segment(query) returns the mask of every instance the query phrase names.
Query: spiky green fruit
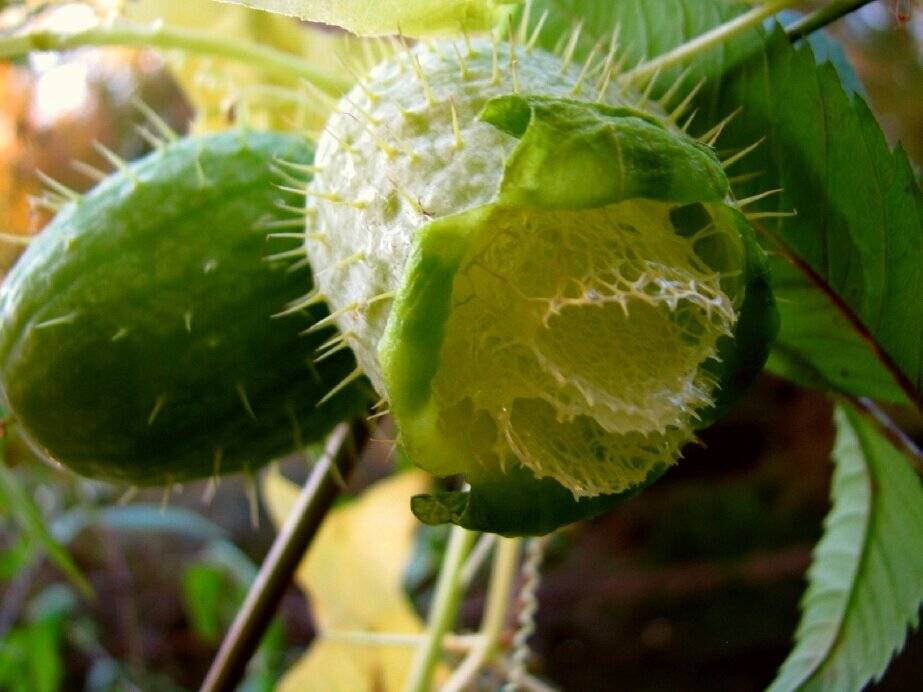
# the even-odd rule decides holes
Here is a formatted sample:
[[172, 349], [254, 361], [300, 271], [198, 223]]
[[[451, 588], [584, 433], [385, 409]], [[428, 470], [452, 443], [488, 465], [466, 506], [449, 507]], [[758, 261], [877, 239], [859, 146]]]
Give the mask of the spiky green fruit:
[[354, 367], [351, 356], [342, 351], [314, 367], [314, 351], [332, 332], [298, 336], [327, 314], [322, 306], [309, 307], [296, 318], [278, 319], [271, 317], [304, 290], [305, 272], [289, 272], [290, 260], [265, 261], [280, 243], [267, 240], [268, 229], [298, 223], [292, 213], [282, 211], [278, 181], [271, 169], [278, 158], [300, 165], [310, 164], [312, 152], [301, 137], [270, 133], [232, 132], [179, 140], [107, 177], [88, 194], [64, 207], [26, 251], [0, 288], [0, 390], [25, 437], [40, 454], [86, 475], [145, 485], [174, 482], [254, 468], [301, 445], [317, 441], [340, 420], [363, 409], [369, 388], [360, 383], [317, 405]]
[[322, 291], [363, 369], [388, 402], [411, 460], [438, 475], [464, 474], [473, 492], [418, 499], [413, 508], [426, 521], [446, 521], [508, 533], [539, 532], [606, 508], [656, 478], [759, 371], [775, 331], [775, 313], [762, 258], [714, 151], [684, 134], [663, 112], [614, 84], [610, 63], [594, 71], [536, 49], [477, 41], [421, 45], [379, 66], [342, 101], [317, 144], [317, 174], [308, 187], [309, 227], [317, 236], [306, 245]]

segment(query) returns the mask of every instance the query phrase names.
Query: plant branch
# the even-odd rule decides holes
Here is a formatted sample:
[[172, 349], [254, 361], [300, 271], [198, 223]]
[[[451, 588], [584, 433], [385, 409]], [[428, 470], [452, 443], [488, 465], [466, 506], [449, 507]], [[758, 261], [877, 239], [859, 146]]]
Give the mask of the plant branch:
[[12, 59], [22, 57], [33, 51], [57, 51], [86, 46], [106, 46], [113, 45], [173, 49], [216, 56], [242, 62], [267, 72], [283, 76], [305, 79], [325, 92], [339, 97], [353, 85], [315, 69], [311, 64], [294, 55], [254, 43], [232, 40], [220, 35], [158, 24], [143, 25], [121, 22], [110, 26], [102, 26], [71, 33], [40, 30], [0, 38], [0, 59]]
[[411, 671], [405, 689], [409, 692], [431, 692], [432, 680], [442, 649], [442, 641], [444, 636], [454, 624], [462, 595], [461, 574], [465, 560], [478, 534], [457, 526], [453, 526], [436, 587], [435, 593], [429, 615], [426, 635], [416, 652]]
[[870, 3], [874, 0], [835, 0], [794, 23], [785, 30], [788, 38], [793, 42], [797, 41]]
[[494, 558], [481, 627], [481, 638], [445, 684], [440, 692], [462, 692], [472, 683], [476, 675], [488, 662], [494, 653], [503, 633], [517, 572], [518, 560], [522, 539], [500, 538]]
[[651, 78], [662, 71], [676, 66], [761, 24], [764, 20], [797, 3], [799, 0], [770, 0], [732, 19], [654, 59], [645, 62], [624, 74], [620, 79], [621, 83], [629, 84]]
[[201, 688], [201, 692], [232, 692], [241, 680], [247, 665], [262, 638], [295, 571], [340, 491], [342, 478], [347, 476], [356, 463], [356, 449], [363, 443], [367, 433], [365, 425], [340, 423], [327, 439], [323, 454], [305, 485], [292, 512], [279, 532], [222, 644]]

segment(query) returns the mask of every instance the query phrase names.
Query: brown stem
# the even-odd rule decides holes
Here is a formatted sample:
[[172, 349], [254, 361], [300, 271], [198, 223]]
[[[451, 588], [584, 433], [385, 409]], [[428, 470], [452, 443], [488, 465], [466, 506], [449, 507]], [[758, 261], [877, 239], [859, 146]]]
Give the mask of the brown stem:
[[341, 422], [328, 437], [323, 454], [305, 485], [292, 512], [279, 532], [217, 654], [199, 692], [232, 692], [243, 677], [247, 665], [260, 642], [294, 573], [341, 489], [342, 478], [346, 477], [355, 465], [357, 458], [356, 450], [363, 444], [368, 434], [364, 424], [349, 425]]

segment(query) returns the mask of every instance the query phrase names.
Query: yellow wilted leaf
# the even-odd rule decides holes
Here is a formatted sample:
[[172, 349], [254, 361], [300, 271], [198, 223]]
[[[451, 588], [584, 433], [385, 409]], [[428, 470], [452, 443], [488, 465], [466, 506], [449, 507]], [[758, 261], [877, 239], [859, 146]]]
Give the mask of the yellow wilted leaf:
[[519, 0], [411, 0], [226, 0], [239, 4], [281, 14], [342, 27], [359, 35], [380, 35], [401, 32], [409, 37], [451, 32], [488, 30], [499, 20], [503, 6], [518, 4]]
[[[409, 497], [426, 490], [427, 474], [413, 470], [378, 482], [355, 501], [333, 511], [323, 524], [295, 577], [310, 599], [319, 637], [301, 660], [291, 668], [278, 687], [281, 691], [299, 692], [306, 689], [351, 692], [366, 690], [381, 692], [400, 690], [409, 672], [414, 648], [351, 643], [335, 638], [336, 631], [417, 634], [423, 632], [423, 624], [401, 587], [402, 575], [411, 554], [417, 522], [409, 510]], [[264, 490], [267, 506], [275, 524], [281, 526], [295, 502], [300, 489], [276, 471], [267, 474]]]

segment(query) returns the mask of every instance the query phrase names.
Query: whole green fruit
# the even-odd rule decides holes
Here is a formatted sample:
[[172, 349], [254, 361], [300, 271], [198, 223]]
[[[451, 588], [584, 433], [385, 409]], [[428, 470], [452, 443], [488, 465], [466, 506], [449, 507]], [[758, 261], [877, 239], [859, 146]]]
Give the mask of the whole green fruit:
[[285, 207], [296, 203], [280, 192], [274, 162], [282, 160], [306, 167], [314, 154], [303, 138], [284, 134], [233, 132], [178, 140], [112, 174], [82, 198], [65, 206], [22, 256], [0, 288], [0, 392], [26, 438], [41, 455], [85, 475], [145, 485], [169, 483], [254, 468], [301, 445], [317, 441], [339, 421], [363, 409], [370, 390], [360, 381], [319, 402], [355, 368], [347, 349], [315, 365], [312, 359], [318, 346], [331, 337], [332, 329], [298, 335], [328, 314], [322, 305], [311, 306], [281, 320], [272, 316], [304, 291], [305, 271], [290, 271], [289, 261], [266, 261], [280, 241], [267, 241], [267, 229], [297, 222]]

